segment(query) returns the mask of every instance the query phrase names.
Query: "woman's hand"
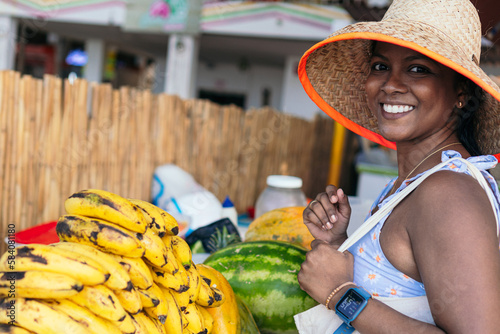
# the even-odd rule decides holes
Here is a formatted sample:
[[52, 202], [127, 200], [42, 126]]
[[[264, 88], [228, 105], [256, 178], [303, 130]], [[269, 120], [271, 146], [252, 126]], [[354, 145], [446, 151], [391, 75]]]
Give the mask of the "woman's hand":
[[311, 201], [303, 213], [303, 219], [311, 234], [317, 239], [338, 245], [337, 247], [347, 239], [347, 228], [349, 223], [351, 212], [351, 208], [347, 197], [342, 190], [332, 185], [328, 185], [325, 192], [318, 194], [315, 200]]
[[319, 303], [324, 304], [331, 291], [345, 282], [352, 282], [353, 278], [353, 272], [354, 258], [348, 251], [342, 252], [337, 251], [337, 246], [315, 239], [311, 244], [312, 249], [306, 255], [306, 260], [302, 263], [301, 268], [298, 274], [298, 279], [301, 289], [308, 293], [314, 299]]

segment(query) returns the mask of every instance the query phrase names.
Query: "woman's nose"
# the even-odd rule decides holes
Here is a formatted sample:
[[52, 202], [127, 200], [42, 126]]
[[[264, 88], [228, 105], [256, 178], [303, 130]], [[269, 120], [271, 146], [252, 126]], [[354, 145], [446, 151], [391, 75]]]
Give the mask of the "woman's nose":
[[407, 92], [407, 86], [402, 77], [401, 74], [400, 74], [396, 72], [392, 71], [387, 74], [387, 79], [383, 84], [381, 88], [384, 92], [388, 94], [399, 93], [403, 93]]

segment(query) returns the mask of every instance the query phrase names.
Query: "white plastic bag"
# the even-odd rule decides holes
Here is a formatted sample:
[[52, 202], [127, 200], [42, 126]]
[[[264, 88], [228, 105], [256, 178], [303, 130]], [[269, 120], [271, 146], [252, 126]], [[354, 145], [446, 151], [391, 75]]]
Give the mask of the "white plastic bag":
[[196, 182], [192, 176], [177, 166], [172, 164], [166, 164], [156, 168], [153, 176], [152, 187], [152, 192], [153, 204], [173, 215], [175, 218], [184, 220], [190, 226], [185, 235], [198, 228], [209, 224], [222, 218], [222, 205], [215, 195]]
[[[321, 334], [326, 333], [330, 334], [335, 332], [335, 331], [343, 322], [335, 313], [333, 310], [329, 310], [323, 305], [318, 305], [310, 309], [294, 316], [294, 318], [299, 334]], [[426, 295], [421, 297], [401, 298], [374, 297], [392, 308], [407, 316], [427, 323], [434, 324]], [[353, 334], [359, 334], [359, 331], [354, 331]]]

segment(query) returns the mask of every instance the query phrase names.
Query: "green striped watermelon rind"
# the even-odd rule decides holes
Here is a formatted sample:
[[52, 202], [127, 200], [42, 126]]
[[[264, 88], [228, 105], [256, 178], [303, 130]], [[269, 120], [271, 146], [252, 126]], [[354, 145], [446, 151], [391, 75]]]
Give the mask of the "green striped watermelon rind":
[[[284, 334], [297, 332], [293, 316], [319, 304], [300, 288], [297, 277], [301, 265], [304, 261], [307, 249], [297, 245], [281, 241], [249, 241], [228, 246], [215, 252], [203, 262], [219, 271], [228, 280], [236, 295], [243, 299], [250, 309], [257, 324], [262, 333]], [[262, 291], [267, 293], [258, 293]]]

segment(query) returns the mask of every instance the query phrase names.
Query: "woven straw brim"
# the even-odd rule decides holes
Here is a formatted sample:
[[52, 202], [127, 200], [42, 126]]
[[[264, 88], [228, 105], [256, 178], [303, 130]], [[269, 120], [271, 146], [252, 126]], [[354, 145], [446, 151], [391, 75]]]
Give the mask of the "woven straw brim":
[[306, 92], [317, 105], [333, 119], [352, 131], [375, 142], [394, 149], [395, 144], [386, 140], [380, 135], [376, 118], [367, 107], [365, 84], [368, 73], [371, 41], [383, 41], [412, 49], [453, 69], [473, 81], [487, 92], [483, 105], [477, 113], [476, 139], [483, 154], [500, 154], [500, 89], [494, 82], [478, 65], [476, 59], [468, 59], [457, 43], [440, 31], [426, 24], [405, 20], [387, 20], [379, 22], [363, 22], [354, 24], [338, 31], [323, 41], [316, 44], [304, 54], [299, 64], [299, 78]]

